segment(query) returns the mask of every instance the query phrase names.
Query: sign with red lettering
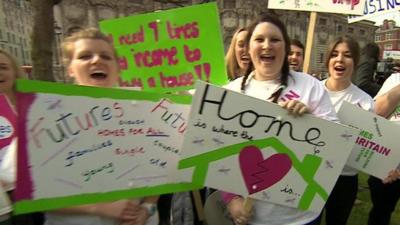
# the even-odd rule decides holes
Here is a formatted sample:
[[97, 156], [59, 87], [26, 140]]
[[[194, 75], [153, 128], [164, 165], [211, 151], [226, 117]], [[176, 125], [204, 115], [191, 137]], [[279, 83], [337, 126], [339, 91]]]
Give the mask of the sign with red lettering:
[[167, 92], [192, 89], [195, 81], [198, 79], [221, 85], [227, 83], [227, 78], [224, 60], [224, 52], [219, 21], [219, 16], [216, 3], [210, 3], [186, 7], [115, 19], [100, 22], [100, 29], [111, 37], [117, 50], [122, 73], [120, 80], [120, 86], [140, 87], [149, 91]]
[[355, 15], [362, 15], [363, 13], [365, 0], [276, 0], [272, 1], [268, 1], [268, 8], [281, 9], [288, 10], [311, 11], [318, 12], [335, 13]]
[[0, 95], [0, 109], [1, 107], [0, 114], [0, 150], [7, 146], [11, 143], [13, 137], [15, 137], [15, 135], [16, 115], [11, 106], [5, 95]]
[[341, 123], [360, 129], [360, 132], [356, 140], [356, 144], [353, 149], [347, 162], [347, 165], [374, 176], [383, 179], [388, 176], [390, 171], [396, 169], [400, 162], [400, 152], [398, 148], [400, 145], [400, 140], [396, 138], [393, 138], [393, 134], [396, 134], [400, 132], [400, 126], [392, 122], [373, 113], [366, 111], [359, 107], [346, 102], [344, 102], [339, 110], [338, 115]]
[[176, 167], [183, 137], [187, 124], [187, 117], [190, 107], [190, 96], [181, 96], [122, 90], [59, 84], [35, 81], [18, 81], [17, 88], [21, 92], [17, 106], [19, 118], [18, 143], [18, 169], [15, 211], [21, 213], [54, 209], [83, 204], [181, 191], [199, 188], [187, 183], [177, 183], [168, 176]]

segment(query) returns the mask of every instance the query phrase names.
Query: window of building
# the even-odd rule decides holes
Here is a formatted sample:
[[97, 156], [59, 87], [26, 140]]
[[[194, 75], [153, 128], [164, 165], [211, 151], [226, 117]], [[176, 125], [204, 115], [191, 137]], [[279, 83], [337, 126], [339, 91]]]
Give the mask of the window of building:
[[392, 50], [392, 45], [390, 42], [389, 44], [385, 44], [384, 47], [385, 50]]
[[236, 8], [236, 0], [224, 0], [223, 4], [225, 9], [231, 9]]
[[342, 32], [343, 30], [343, 26], [342, 25], [338, 25], [337, 28], [337, 32]]
[[364, 29], [360, 29], [360, 35], [364, 36], [365, 34], [366, 33]]
[[16, 41], [15, 34], [12, 34], [12, 43], [14, 43], [15, 45]]
[[14, 48], [14, 53], [15, 57], [18, 57], [18, 49], [16, 48]]
[[325, 54], [321, 53], [320, 52], [319, 63], [323, 63], [324, 61], [324, 55]]
[[3, 40], [2, 30], [0, 28], [0, 40]]
[[348, 33], [354, 33], [354, 28], [350, 27], [348, 29]]
[[10, 42], [11, 41], [11, 37], [9, 32], [7, 32], [7, 41]]
[[375, 37], [375, 41], [380, 41], [380, 35], [376, 35]]
[[387, 34], [386, 32], [386, 40], [390, 40], [393, 39], [393, 33], [392, 32], [388, 32]]
[[320, 18], [319, 21], [319, 25], [326, 25], [327, 23], [327, 19], [325, 18]]

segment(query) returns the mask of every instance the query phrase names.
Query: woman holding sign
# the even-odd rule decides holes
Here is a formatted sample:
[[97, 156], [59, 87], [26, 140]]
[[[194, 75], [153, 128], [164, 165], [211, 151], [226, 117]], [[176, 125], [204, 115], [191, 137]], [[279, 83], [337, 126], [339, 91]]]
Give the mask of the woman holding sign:
[[[226, 88], [236, 91], [258, 98], [279, 104], [294, 116], [299, 116], [307, 112], [309, 112], [316, 116], [329, 120], [337, 120], [336, 114], [327, 94], [322, 85], [317, 79], [299, 72], [289, 70], [288, 56], [290, 51], [290, 41], [284, 24], [280, 21], [276, 15], [268, 14], [263, 14], [256, 19], [248, 28], [249, 33], [245, 40], [248, 45], [251, 62], [245, 75], [228, 84]], [[295, 224], [301, 225], [308, 224], [314, 220], [319, 213], [303, 211], [297, 209], [257, 200], [254, 201], [253, 210], [247, 211], [244, 203], [245, 199], [243, 197], [228, 193], [223, 193], [224, 200], [227, 204], [231, 216], [236, 224], [272, 225]], [[250, 68], [254, 68], [253, 72]]]
[[[107, 36], [99, 32], [97, 29], [91, 28], [76, 33], [66, 39], [63, 43], [63, 52], [64, 60], [69, 76], [73, 77], [78, 85], [82, 85], [104, 87], [114, 87], [118, 80], [119, 72], [119, 66], [116, 52]], [[132, 200], [123, 200], [107, 203], [101, 203], [79, 206], [71, 208], [62, 209], [47, 213], [45, 225], [75, 225], [79, 224], [94, 225], [115, 225], [119, 224], [134, 225], [158, 225], [158, 215], [155, 206], [158, 197], [148, 197], [148, 198]]]
[[250, 60], [247, 49], [247, 45], [245, 41], [246, 36], [248, 32], [245, 28], [239, 28], [234, 34], [231, 41], [229, 48], [225, 57], [225, 61], [227, 66], [228, 77], [231, 81], [245, 74], [249, 64]]

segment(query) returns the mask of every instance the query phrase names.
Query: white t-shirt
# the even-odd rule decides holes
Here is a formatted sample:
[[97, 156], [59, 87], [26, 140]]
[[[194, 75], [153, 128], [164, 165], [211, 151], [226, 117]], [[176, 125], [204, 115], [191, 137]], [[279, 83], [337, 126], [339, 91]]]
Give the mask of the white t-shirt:
[[7, 185], [3, 188], [7, 191], [13, 190], [15, 188], [16, 174], [16, 168], [17, 146], [17, 138], [13, 138], [13, 139], [10, 144], [2, 149], [1, 150], [2, 154], [3, 153], [0, 164], [0, 179], [3, 183]]
[[[381, 88], [377, 94], [374, 98], [375, 99], [380, 96], [385, 94], [393, 88], [400, 84], [400, 73], [394, 73], [396, 74], [392, 74], [391, 76], [387, 78]], [[393, 113], [390, 115], [388, 119], [397, 123], [400, 124], [400, 103], [395, 109]]]
[[[374, 112], [374, 102], [372, 98], [365, 92], [353, 84], [343, 90], [339, 91], [330, 91], [326, 86], [326, 80], [321, 81], [321, 82], [327, 91], [334, 107], [337, 113], [338, 112], [343, 102], [346, 101], [354, 105], [357, 105], [363, 109], [367, 111]], [[342, 171], [341, 175], [348, 176], [355, 176], [359, 171], [355, 169], [346, 165]]]
[[[323, 86], [318, 80], [311, 76], [303, 73], [291, 71], [287, 86], [283, 91], [278, 101], [284, 101], [292, 99], [300, 101], [306, 105], [311, 113], [316, 116], [325, 119], [333, 121], [338, 121], [336, 114], [328, 95]], [[295, 208], [284, 206], [263, 201], [255, 200], [254, 203], [254, 213], [251, 221], [250, 222], [251, 225], [303, 225], [314, 220], [319, 214], [311, 211], [302, 211]], [[250, 74], [246, 82], [245, 94], [254, 97], [265, 100], [267, 100], [273, 92], [279, 88], [279, 83], [275, 81], [260, 81], [253, 79], [253, 75]], [[241, 93], [241, 85], [243, 77], [240, 77], [224, 87]]]

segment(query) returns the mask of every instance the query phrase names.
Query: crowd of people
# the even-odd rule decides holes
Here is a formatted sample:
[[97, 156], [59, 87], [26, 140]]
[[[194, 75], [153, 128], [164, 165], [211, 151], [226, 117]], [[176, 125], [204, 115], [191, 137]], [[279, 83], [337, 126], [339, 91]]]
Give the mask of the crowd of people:
[[[358, 43], [350, 37], [338, 37], [331, 42], [327, 50], [326, 66], [329, 78], [321, 81], [302, 71], [305, 48], [299, 40], [290, 39], [285, 26], [275, 14], [262, 13], [248, 27], [239, 28], [233, 37], [225, 58], [229, 82], [225, 88], [264, 100], [278, 104], [294, 116], [299, 117], [307, 112], [330, 121], [340, 122], [336, 114], [344, 100], [357, 105], [365, 110], [373, 112], [396, 123], [400, 123], [400, 73], [394, 73], [388, 77], [381, 87], [373, 79], [380, 50], [373, 44], [369, 44], [360, 52]], [[200, 224], [191, 192], [172, 193], [167, 196], [156, 196], [87, 205], [55, 210], [50, 212], [30, 214], [19, 216], [2, 217], [0, 224], [91, 225], [196, 225]], [[88, 28], [73, 34], [63, 41], [63, 57], [68, 75], [72, 77], [77, 85], [81, 85], [112, 88], [116, 86], [120, 70], [116, 51], [108, 37], [94, 28]], [[322, 213], [311, 212], [258, 200], [254, 201], [250, 210], [246, 208], [245, 200], [242, 196], [220, 191], [233, 223], [237, 225], [249, 224], [254, 225], [315, 225], [321, 223]], [[395, 167], [384, 180], [371, 176], [368, 181], [373, 206], [368, 217], [368, 225], [389, 225], [391, 216], [400, 197], [400, 172]], [[324, 208], [326, 225], [345, 225], [348, 219], [356, 199], [358, 187], [358, 170], [345, 166]], [[8, 98], [11, 106], [15, 107], [16, 103], [15, 80], [21, 77], [20, 67], [12, 56], [0, 49], [0, 92]], [[0, 178], [2, 186], [10, 193], [14, 190], [16, 158], [16, 140], [8, 148], [1, 165]], [[284, 101], [279, 97], [291, 91], [297, 92], [298, 98]], [[202, 192], [204, 200], [208, 195]]]

